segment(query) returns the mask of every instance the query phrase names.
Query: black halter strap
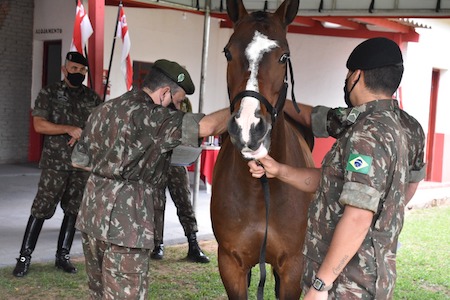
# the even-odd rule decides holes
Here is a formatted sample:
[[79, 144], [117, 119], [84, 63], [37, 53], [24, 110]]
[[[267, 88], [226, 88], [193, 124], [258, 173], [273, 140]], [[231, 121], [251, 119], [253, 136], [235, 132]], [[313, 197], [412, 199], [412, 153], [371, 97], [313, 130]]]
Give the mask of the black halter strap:
[[280, 89], [279, 96], [275, 106], [272, 106], [268, 100], [264, 96], [258, 92], [250, 90], [245, 90], [238, 93], [234, 98], [230, 105], [230, 110], [233, 114], [236, 103], [241, 100], [245, 97], [252, 97], [256, 99], [262, 103], [270, 114], [272, 118], [272, 122], [275, 121], [279, 113], [283, 109], [285, 102], [287, 93], [288, 85], [288, 68], [289, 70], [289, 75], [291, 82], [291, 95], [294, 107], [299, 114], [300, 110], [296, 102], [294, 92], [294, 80], [291, 60], [287, 58], [287, 63], [285, 75], [284, 79], [284, 83]]

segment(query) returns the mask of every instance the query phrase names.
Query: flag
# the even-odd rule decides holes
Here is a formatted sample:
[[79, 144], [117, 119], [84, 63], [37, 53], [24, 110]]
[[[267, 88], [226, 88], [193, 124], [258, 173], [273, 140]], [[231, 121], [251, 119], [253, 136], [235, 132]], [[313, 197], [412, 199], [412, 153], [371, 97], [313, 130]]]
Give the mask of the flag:
[[93, 29], [90, 21], [88, 16], [85, 11], [83, 6], [80, 0], [78, 0], [74, 25], [73, 36], [70, 51], [76, 51], [83, 54], [84, 52], [83, 50], [89, 37], [93, 34]]
[[121, 70], [124, 75], [127, 88], [128, 91], [132, 89], [133, 73], [132, 64], [130, 55], [130, 51], [131, 45], [126, 18], [122, 5], [120, 5], [119, 17], [118, 21], [117, 32], [117, 37], [121, 37], [123, 45], [122, 51], [121, 64]]

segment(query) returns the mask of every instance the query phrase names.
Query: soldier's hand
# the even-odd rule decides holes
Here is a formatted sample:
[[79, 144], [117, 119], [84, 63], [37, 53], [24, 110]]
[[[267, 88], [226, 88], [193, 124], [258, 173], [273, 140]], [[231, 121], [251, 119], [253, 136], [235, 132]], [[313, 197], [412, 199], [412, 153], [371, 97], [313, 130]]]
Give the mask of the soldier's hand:
[[276, 162], [273, 158], [268, 155], [263, 158], [259, 159], [258, 164], [257, 162], [253, 160], [248, 162], [248, 165], [250, 169], [249, 171], [250, 171], [253, 177], [258, 178], [262, 177], [265, 173], [268, 178], [272, 178], [278, 176], [280, 165], [278, 162]]
[[66, 132], [73, 138], [75, 139], [75, 141], [79, 139], [81, 137], [82, 129], [78, 127], [68, 125], [67, 128]]
[[71, 138], [67, 144], [72, 147], [74, 146], [77, 141], [77, 139], [73, 138], [72, 136]]

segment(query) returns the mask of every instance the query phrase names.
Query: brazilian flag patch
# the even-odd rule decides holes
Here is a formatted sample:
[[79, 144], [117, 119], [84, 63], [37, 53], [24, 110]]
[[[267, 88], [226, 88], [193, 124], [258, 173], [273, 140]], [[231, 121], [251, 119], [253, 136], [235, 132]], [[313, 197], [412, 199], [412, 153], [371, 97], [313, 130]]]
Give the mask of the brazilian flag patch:
[[347, 171], [355, 172], [364, 174], [368, 174], [372, 163], [372, 157], [355, 153], [351, 153], [349, 157], [346, 168]]

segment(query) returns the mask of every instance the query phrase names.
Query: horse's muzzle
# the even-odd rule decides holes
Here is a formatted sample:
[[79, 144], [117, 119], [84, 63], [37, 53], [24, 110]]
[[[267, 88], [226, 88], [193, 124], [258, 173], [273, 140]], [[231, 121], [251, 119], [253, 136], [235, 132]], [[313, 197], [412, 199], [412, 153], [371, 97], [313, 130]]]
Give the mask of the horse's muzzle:
[[270, 141], [271, 123], [264, 118], [260, 118], [260, 122], [255, 125], [246, 126], [247, 130], [237, 122], [237, 116], [233, 114], [228, 124], [228, 132], [233, 145], [240, 151], [244, 158], [249, 159], [258, 159], [267, 155], [270, 147]]

